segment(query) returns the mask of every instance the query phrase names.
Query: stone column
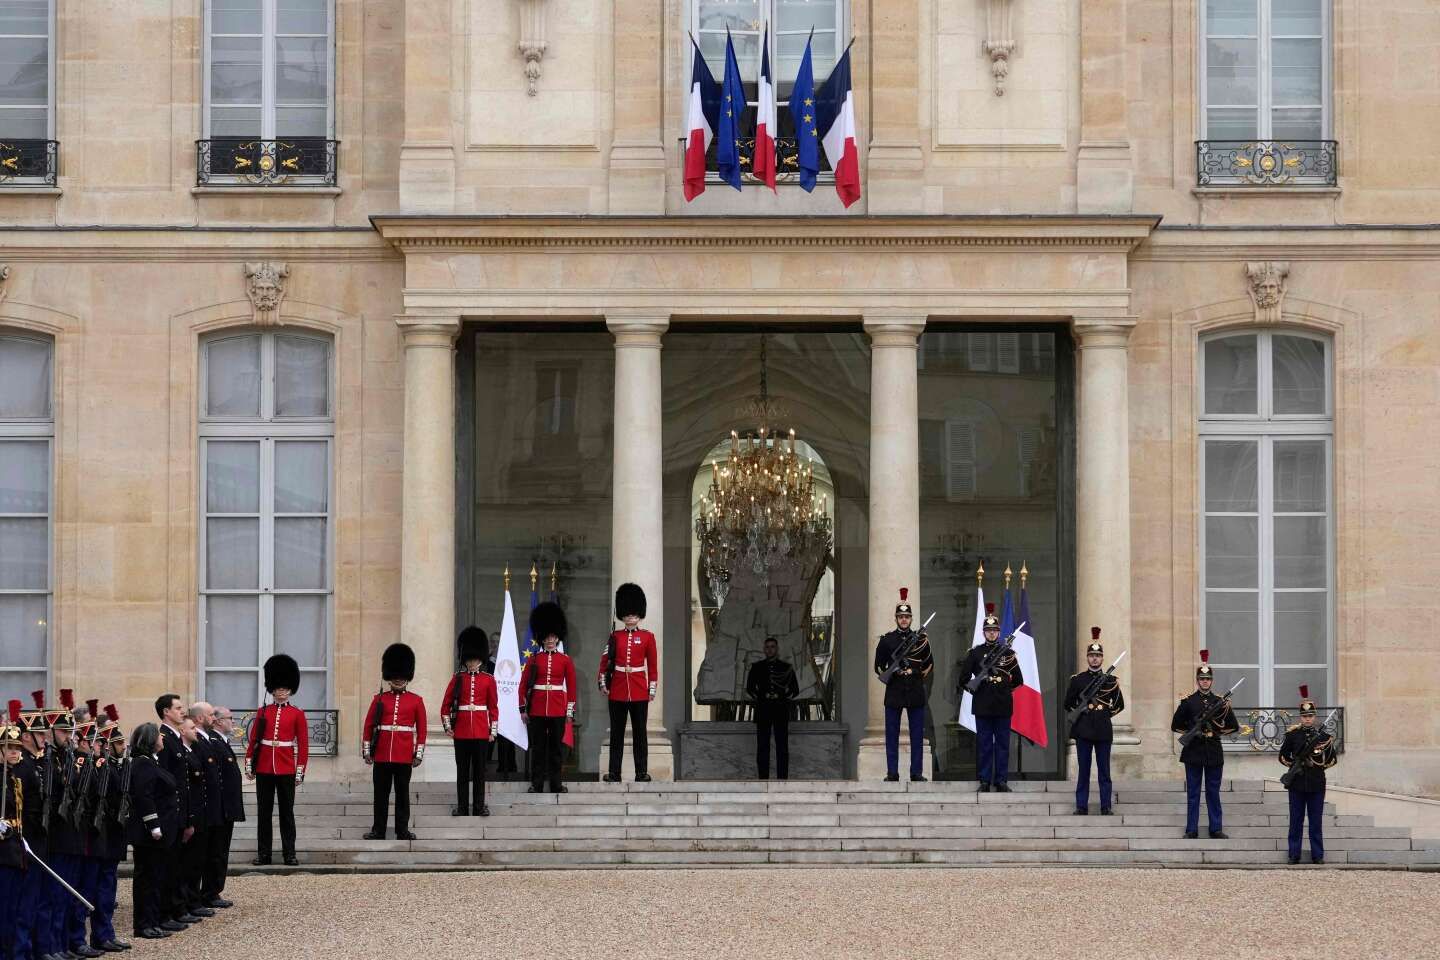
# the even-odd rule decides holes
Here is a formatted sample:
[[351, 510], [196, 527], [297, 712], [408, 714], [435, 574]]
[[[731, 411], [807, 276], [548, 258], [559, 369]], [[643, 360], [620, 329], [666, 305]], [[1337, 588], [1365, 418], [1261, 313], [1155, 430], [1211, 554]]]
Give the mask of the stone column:
[[[1130, 477], [1128, 395], [1128, 339], [1137, 319], [1132, 317], [1076, 319], [1073, 326], [1079, 348], [1078, 394], [1077, 547], [1077, 664], [1082, 664], [1090, 626], [1099, 625], [1110, 660], [1125, 649], [1135, 649], [1131, 629]], [[1139, 696], [1130, 686], [1133, 653], [1116, 669], [1128, 703], [1138, 702]], [[1132, 713], [1128, 711], [1117, 718], [1117, 744], [1138, 743], [1130, 734]]]
[[452, 127], [452, 56], [454, 44], [465, 42], [466, 31], [453, 29], [453, 0], [406, 0], [404, 7], [405, 52], [404, 63], [404, 131], [400, 150], [399, 195], [401, 211], [408, 213], [453, 213], [455, 186], [455, 156]]
[[[883, 685], [869, 676], [874, 644], [879, 635], [894, 629], [893, 613], [900, 586], [909, 587], [912, 606], [919, 609], [919, 455], [917, 346], [927, 318], [923, 315], [865, 316], [864, 327], [871, 340], [871, 388], [867, 635], [863, 660], [867, 677], [867, 724], [860, 745], [857, 772], [861, 780], [881, 779], [885, 774]], [[908, 770], [908, 736], [902, 735], [902, 769]]]
[[[664, 660], [663, 622], [664, 590], [663, 578], [662, 441], [661, 340], [669, 324], [668, 316], [609, 316], [606, 323], [615, 338], [614, 462], [612, 504], [612, 593], [621, 582], [635, 582], [646, 592], [648, 613], [644, 626], [655, 634], [660, 674], [656, 697], [648, 711], [649, 774], [656, 780], [674, 779], [673, 749], [664, 725], [663, 690], [670, 680]], [[622, 776], [627, 780], [634, 778], [633, 753], [627, 746]], [[608, 761], [608, 735], [602, 745], [601, 770]]]
[[1077, 156], [1077, 213], [1127, 213], [1132, 211], [1134, 180], [1128, 130], [1126, 76], [1126, 12], [1123, 0], [1080, 0], [1081, 128]]
[[629, 0], [615, 5], [613, 14], [614, 136], [609, 158], [609, 214], [664, 214], [666, 158], [663, 142], [664, 118], [663, 101], [664, 4], [655, 0]]
[[[410, 645], [416, 653], [416, 681], [411, 688], [426, 701], [429, 723], [427, 758], [416, 774], [419, 779], [455, 779], [451, 741], [441, 732], [439, 706], [444, 688], [454, 668], [455, 616], [455, 494], [454, 345], [461, 326], [456, 316], [420, 316], [407, 314], [396, 318], [403, 335], [405, 376], [400, 605], [400, 640]], [[363, 684], [379, 679], [377, 658], [362, 669]]]

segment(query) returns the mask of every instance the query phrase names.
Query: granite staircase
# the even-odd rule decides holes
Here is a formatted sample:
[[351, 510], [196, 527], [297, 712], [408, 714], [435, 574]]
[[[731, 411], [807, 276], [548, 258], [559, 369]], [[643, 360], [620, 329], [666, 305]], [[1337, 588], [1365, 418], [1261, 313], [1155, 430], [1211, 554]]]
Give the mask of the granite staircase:
[[[1114, 816], [1101, 816], [1093, 791], [1090, 816], [1073, 816], [1073, 782], [1016, 782], [1011, 793], [979, 793], [974, 782], [889, 783], [838, 781], [571, 783], [567, 794], [531, 794], [516, 782], [489, 785], [490, 817], [452, 817], [453, 785], [441, 783], [411, 785], [414, 841], [362, 839], [371, 826], [371, 785], [360, 783], [307, 783], [296, 795], [301, 870], [372, 871], [619, 865], [1019, 865], [1023, 864], [1257, 867], [1286, 864], [1287, 796], [1275, 783], [1228, 780], [1223, 787], [1226, 840], [1207, 839], [1202, 808], [1201, 840], [1183, 840], [1184, 788], [1180, 782], [1117, 782]], [[1326, 804], [1326, 866], [1440, 870], [1440, 841], [1412, 839], [1409, 828], [1376, 827], [1369, 816], [1339, 816]], [[245, 823], [237, 825], [231, 859], [237, 871], [248, 869], [256, 847], [252, 795]]]

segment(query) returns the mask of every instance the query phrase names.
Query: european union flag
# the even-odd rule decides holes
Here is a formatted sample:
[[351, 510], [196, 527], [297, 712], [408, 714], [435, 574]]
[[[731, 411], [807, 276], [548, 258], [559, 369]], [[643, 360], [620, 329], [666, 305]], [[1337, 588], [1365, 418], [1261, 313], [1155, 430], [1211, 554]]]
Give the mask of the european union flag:
[[[526, 663], [533, 654], [541, 652], [541, 648], [533, 636], [527, 617], [527, 626], [521, 652], [522, 666]], [[538, 592], [532, 586], [529, 608], [532, 612], [539, 603]]]
[[721, 178], [737, 190], [741, 190], [741, 121], [746, 105], [746, 98], [732, 39], [727, 28], [726, 56], [716, 143], [717, 170]]
[[807, 43], [793, 87], [789, 106], [794, 126], [797, 145], [797, 156], [801, 187], [808, 192], [813, 192], [820, 167], [819, 151], [820, 143], [815, 105], [815, 94], [810, 39]]

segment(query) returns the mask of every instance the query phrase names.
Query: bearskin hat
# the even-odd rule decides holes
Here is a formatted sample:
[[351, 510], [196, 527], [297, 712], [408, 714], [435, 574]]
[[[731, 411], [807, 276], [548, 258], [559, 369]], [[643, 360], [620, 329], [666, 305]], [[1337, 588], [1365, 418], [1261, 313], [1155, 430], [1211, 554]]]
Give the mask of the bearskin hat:
[[382, 653], [382, 678], [387, 681], [394, 680], [401, 680], [410, 681], [414, 679], [416, 660], [414, 650], [404, 643], [393, 643]]
[[460, 633], [457, 639], [457, 645], [460, 663], [475, 660], [483, 661], [487, 658], [489, 651], [488, 638], [485, 632], [477, 626], [471, 625], [465, 627]]
[[554, 635], [561, 641], [565, 639], [567, 626], [564, 612], [557, 603], [547, 601], [539, 604], [531, 611], [529, 621], [531, 633], [537, 643], [542, 643], [547, 636]]
[[615, 595], [615, 611], [617, 619], [623, 620], [626, 616], [633, 615], [643, 619], [647, 612], [647, 602], [645, 593], [639, 585], [632, 583], [623, 583], [617, 589]]
[[284, 654], [276, 654], [267, 659], [263, 668], [265, 688], [269, 694], [282, 687], [290, 690], [292, 694], [298, 691], [300, 684], [300, 672], [298, 664], [291, 656]]

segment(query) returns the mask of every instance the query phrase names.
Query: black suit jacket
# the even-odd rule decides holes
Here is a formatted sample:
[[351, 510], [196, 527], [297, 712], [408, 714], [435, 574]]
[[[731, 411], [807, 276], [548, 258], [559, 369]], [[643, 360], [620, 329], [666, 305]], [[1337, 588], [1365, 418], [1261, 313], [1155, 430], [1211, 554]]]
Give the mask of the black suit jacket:
[[[130, 790], [131, 804], [130, 817], [126, 827], [127, 838], [133, 847], [153, 849], [169, 847], [178, 841], [181, 825], [176, 780], [151, 756], [133, 758], [134, 767], [131, 776]], [[153, 840], [149, 831], [158, 825], [162, 832], [161, 840]]]
[[223, 781], [222, 766], [227, 752], [221, 743], [218, 734], [212, 736], [207, 733], [199, 735], [192, 748], [200, 757], [204, 768], [205, 790], [204, 827], [215, 827], [225, 824], [223, 800]]
[[243, 822], [245, 819], [242, 771], [230, 740], [217, 732], [211, 740], [211, 748], [216, 757], [220, 775], [220, 794], [222, 821], [228, 823]]
[[170, 777], [176, 786], [178, 794], [178, 816], [182, 823], [189, 824], [191, 816], [188, 806], [188, 765], [183, 743], [180, 736], [162, 723], [160, 727], [161, 735], [157, 758], [158, 764]]

